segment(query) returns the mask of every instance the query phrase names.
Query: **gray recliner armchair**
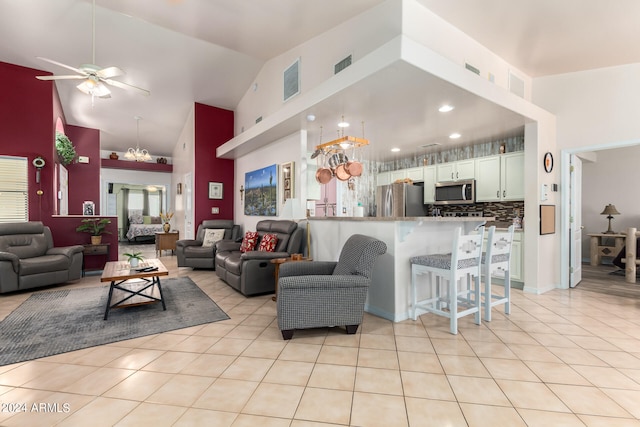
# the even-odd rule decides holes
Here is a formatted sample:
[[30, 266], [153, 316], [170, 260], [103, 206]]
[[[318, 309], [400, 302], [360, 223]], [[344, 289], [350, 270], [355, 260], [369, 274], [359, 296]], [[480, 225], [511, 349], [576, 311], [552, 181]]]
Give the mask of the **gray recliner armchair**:
[[199, 225], [195, 239], [185, 239], [176, 241], [176, 247], [177, 263], [178, 267], [187, 267], [209, 269], [215, 269], [215, 259], [218, 243], [211, 246], [203, 246], [204, 237], [207, 229], [224, 229], [224, 235], [222, 240], [234, 242], [241, 237], [241, 233], [240, 226], [233, 223], [233, 220], [205, 220]]
[[275, 278], [274, 280], [275, 265], [270, 261], [277, 258], [288, 258], [292, 254], [300, 252], [302, 247], [303, 229], [299, 228], [297, 222], [285, 220], [261, 220], [255, 226], [260, 240], [267, 234], [274, 234], [278, 237], [274, 252], [258, 251], [259, 241], [255, 251], [240, 252], [241, 243], [227, 242], [220, 242], [216, 256], [216, 274], [226, 283], [244, 295], [254, 295], [275, 292]]
[[354, 334], [362, 321], [365, 301], [371, 280], [372, 271], [377, 258], [386, 252], [386, 244], [378, 239], [354, 233], [345, 243], [337, 262], [327, 261], [307, 261], [283, 263], [280, 267], [279, 274], [277, 306], [277, 315], [278, 325], [284, 340], [292, 339], [294, 329], [302, 329], [338, 326], [345, 326], [347, 334]]
[[38, 221], [31, 222], [9, 223], [0, 224], [0, 293], [17, 291], [73, 281], [81, 278], [84, 246], [80, 245], [61, 247], [54, 247], [52, 235], [49, 227]]

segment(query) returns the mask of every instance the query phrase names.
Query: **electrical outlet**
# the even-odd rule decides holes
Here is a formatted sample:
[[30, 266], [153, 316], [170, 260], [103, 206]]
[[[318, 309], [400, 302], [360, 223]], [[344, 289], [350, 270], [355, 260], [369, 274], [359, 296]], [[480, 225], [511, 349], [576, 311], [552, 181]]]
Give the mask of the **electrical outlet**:
[[89, 162], [89, 157], [85, 156], [79, 156], [78, 159], [78, 163], [83, 163], [88, 164]]
[[211, 212], [213, 214], [219, 214], [219, 208], [217, 207], [212, 207]]
[[343, 207], [342, 209], [342, 213], [345, 214], [347, 213], [347, 211], [346, 207]]

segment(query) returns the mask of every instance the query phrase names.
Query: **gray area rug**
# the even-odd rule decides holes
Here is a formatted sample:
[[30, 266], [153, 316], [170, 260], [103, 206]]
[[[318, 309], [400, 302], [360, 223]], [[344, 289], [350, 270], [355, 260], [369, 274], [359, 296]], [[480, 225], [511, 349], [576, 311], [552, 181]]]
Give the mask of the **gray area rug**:
[[161, 303], [114, 309], [110, 311], [108, 320], [103, 320], [109, 286], [53, 291], [36, 292], [0, 323], [0, 366], [128, 339], [229, 319], [228, 315], [223, 311], [188, 277], [165, 279], [161, 281], [162, 288], [167, 310], [163, 311]]

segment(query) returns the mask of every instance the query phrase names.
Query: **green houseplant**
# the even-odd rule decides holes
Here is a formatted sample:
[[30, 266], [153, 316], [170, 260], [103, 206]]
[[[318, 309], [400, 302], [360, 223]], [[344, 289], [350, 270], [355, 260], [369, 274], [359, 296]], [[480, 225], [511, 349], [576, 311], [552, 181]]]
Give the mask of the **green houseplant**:
[[65, 135], [59, 132], [56, 132], [55, 144], [57, 153], [62, 164], [66, 166], [71, 163], [75, 159], [77, 154], [75, 148], [69, 138]]
[[106, 226], [111, 223], [111, 220], [106, 218], [86, 218], [81, 220], [81, 223], [76, 229], [77, 232], [85, 232], [91, 234], [91, 244], [100, 244], [102, 234], [111, 234], [111, 231], [106, 230]]
[[141, 261], [145, 258], [142, 256], [142, 252], [134, 252], [132, 253], [123, 253], [123, 255], [128, 257], [128, 261], [132, 268], [133, 267], [137, 267], [140, 261]]

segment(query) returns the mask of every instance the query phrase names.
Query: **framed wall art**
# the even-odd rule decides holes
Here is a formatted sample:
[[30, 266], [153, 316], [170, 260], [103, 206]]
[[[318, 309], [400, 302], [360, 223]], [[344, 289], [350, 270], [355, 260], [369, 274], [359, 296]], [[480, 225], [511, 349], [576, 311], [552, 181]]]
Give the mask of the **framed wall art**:
[[251, 216], [277, 216], [278, 188], [278, 166], [275, 164], [263, 168], [245, 173], [244, 194], [244, 214]]
[[282, 191], [281, 204], [284, 204], [286, 200], [295, 196], [295, 183], [294, 181], [295, 177], [294, 162], [288, 162], [280, 165], [280, 182], [282, 186]]
[[222, 199], [223, 197], [223, 183], [215, 182], [209, 182], [209, 199]]
[[553, 234], [555, 233], [555, 205], [540, 205], [540, 235]]

